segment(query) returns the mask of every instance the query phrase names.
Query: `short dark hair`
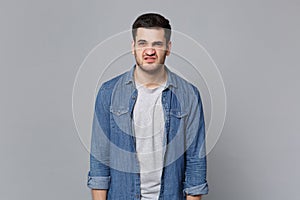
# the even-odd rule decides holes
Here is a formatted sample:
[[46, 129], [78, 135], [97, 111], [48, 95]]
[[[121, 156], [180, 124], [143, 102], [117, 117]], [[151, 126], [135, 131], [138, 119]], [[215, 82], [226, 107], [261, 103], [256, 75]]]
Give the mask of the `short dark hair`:
[[145, 13], [147, 14], [140, 15], [135, 21], [132, 26], [132, 34], [134, 41], [136, 36], [137, 30], [137, 28], [162, 28], [164, 29], [166, 41], [168, 42], [170, 41], [171, 33], [171, 26], [168, 19], [167, 19], [161, 15], [156, 13]]

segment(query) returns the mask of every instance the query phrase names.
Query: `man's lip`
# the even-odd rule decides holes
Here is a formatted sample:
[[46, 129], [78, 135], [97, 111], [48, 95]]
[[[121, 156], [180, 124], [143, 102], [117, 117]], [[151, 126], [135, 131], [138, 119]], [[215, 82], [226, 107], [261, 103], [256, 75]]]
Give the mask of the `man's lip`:
[[148, 61], [152, 61], [156, 59], [156, 57], [144, 57], [144, 60]]

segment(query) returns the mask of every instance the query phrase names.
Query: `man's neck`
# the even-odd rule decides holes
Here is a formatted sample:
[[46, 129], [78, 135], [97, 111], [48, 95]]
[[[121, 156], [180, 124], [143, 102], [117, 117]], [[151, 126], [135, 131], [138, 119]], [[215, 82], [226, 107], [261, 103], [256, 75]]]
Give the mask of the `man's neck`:
[[154, 88], [158, 87], [162, 85], [166, 82], [167, 78], [167, 72], [165, 68], [165, 66], [161, 67], [159, 70], [150, 73], [143, 70], [137, 65], [135, 68], [134, 75], [134, 77], [135, 81], [144, 86], [148, 88]]

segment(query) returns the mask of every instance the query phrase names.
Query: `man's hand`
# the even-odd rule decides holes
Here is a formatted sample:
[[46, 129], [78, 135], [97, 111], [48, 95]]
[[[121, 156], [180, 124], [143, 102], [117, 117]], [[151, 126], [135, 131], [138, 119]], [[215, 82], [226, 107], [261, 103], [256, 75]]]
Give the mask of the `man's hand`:
[[201, 195], [191, 196], [192, 195], [187, 195], [186, 198], [186, 200], [201, 200]]
[[106, 200], [107, 198], [107, 190], [96, 189], [92, 189], [92, 199], [95, 200]]

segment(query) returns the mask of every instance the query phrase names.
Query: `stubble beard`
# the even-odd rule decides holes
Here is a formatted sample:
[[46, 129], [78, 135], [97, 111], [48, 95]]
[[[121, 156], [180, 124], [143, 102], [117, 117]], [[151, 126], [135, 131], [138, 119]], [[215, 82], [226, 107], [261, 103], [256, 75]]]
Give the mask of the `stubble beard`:
[[160, 63], [147, 64], [143, 64], [143, 59], [142, 57], [140, 61], [137, 56], [136, 51], [134, 51], [134, 55], [135, 57], [136, 63], [140, 68], [143, 71], [147, 73], [148, 73], [154, 74], [161, 70], [164, 66], [165, 59], [167, 55], [167, 53], [166, 51], [162, 58]]

